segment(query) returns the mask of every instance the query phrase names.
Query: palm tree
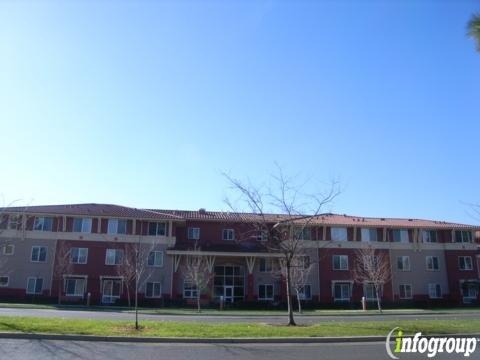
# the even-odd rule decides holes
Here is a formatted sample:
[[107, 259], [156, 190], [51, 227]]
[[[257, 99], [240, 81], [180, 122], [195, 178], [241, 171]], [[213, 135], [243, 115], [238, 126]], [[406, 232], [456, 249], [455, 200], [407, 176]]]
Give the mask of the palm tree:
[[474, 39], [476, 43], [477, 49], [480, 53], [480, 13], [478, 13], [473, 15], [469, 22], [467, 27], [468, 29], [468, 35]]

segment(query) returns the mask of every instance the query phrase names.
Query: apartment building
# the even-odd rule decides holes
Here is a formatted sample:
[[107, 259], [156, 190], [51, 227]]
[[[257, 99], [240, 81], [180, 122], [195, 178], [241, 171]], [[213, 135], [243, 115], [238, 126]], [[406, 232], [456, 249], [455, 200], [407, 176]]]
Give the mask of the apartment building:
[[[125, 271], [132, 249], [144, 249], [149, 253], [143, 259], [145, 267], [139, 291], [141, 301], [152, 305], [188, 302], [196, 298], [198, 290], [185, 279], [185, 261], [189, 255], [200, 254], [205, 257], [212, 280], [207, 291], [202, 294], [202, 302], [218, 302], [220, 298], [231, 303], [247, 302], [278, 303], [285, 301], [286, 291], [284, 282], [277, 272], [279, 255], [266, 250], [261, 234], [248, 239], [240, 238], [258, 219], [258, 215], [245, 213], [148, 209], [141, 209], [105, 204], [75, 204], [5, 208], [0, 215], [0, 299], [56, 300], [59, 296], [63, 302], [75, 302], [97, 304], [109, 304], [127, 301], [129, 277]], [[372, 301], [376, 298], [372, 285], [357, 283], [352, 275], [358, 249], [371, 246], [388, 257], [391, 279], [383, 287], [381, 296], [385, 303], [396, 304], [418, 302], [425, 304], [473, 304], [479, 302], [480, 266], [479, 239], [475, 236], [480, 229], [476, 226], [438, 221], [406, 219], [370, 218], [331, 214], [323, 214], [314, 218], [304, 231], [302, 240], [311, 269], [300, 295], [305, 301], [321, 305], [339, 304], [358, 305], [362, 297]], [[268, 223], [274, 224], [286, 215], [268, 214]]]

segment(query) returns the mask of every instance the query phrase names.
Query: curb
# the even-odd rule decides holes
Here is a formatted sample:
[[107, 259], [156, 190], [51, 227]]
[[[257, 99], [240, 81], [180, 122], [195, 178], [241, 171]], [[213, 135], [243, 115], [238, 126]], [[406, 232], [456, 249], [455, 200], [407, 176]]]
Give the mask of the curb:
[[[179, 337], [175, 338], [161, 337], [133, 337], [111, 336], [75, 335], [51, 334], [28, 333], [0, 332], [0, 339], [17, 339], [40, 340], [88, 341], [97, 342], [160, 343], [186, 343], [209, 344], [257, 344], [288, 343], [353, 343], [382, 342], [386, 342], [386, 336], [365, 336], [343, 337], [310, 337], [256, 338], [183, 338]], [[480, 334], [443, 334], [439, 335], [429, 335], [424, 337], [457, 337], [461, 338], [470, 337], [480, 337]]]

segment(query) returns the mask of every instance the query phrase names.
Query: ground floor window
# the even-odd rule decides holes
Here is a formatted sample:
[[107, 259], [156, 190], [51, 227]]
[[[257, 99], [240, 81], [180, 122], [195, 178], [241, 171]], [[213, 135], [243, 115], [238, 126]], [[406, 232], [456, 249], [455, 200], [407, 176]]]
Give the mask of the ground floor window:
[[299, 291], [299, 298], [302, 300], [307, 300], [311, 299], [311, 286], [309, 285], [304, 285], [298, 289]]
[[335, 282], [333, 288], [334, 301], [350, 301], [351, 295], [351, 284], [347, 282]]
[[399, 286], [399, 295], [400, 299], [412, 299], [412, 286], [409, 284], [402, 284], [400, 285]]
[[86, 282], [85, 278], [66, 278], [65, 281], [65, 294], [68, 296], [81, 296], [83, 297], [85, 290], [85, 286]]
[[434, 284], [430, 283], [432, 284], [428, 284], [428, 290], [429, 298], [432, 299], [442, 298], [442, 293], [440, 284]]
[[466, 303], [472, 303], [476, 301], [478, 294], [478, 285], [474, 284], [462, 284], [461, 290], [462, 288], [463, 302]]
[[161, 296], [161, 283], [159, 282], [147, 282], [146, 285], [146, 292], [145, 296], [148, 298], [160, 298]]
[[260, 284], [259, 287], [258, 299], [261, 300], [273, 300], [274, 296], [273, 284]]
[[111, 304], [116, 302], [116, 300], [120, 298], [122, 285], [122, 280], [120, 279], [105, 279], [104, 278], [103, 283], [102, 302], [104, 303]]
[[243, 300], [244, 296], [244, 275], [243, 271], [241, 267], [232, 265], [232, 266], [227, 265], [225, 266], [215, 266], [214, 271], [215, 275], [214, 280], [214, 294], [215, 298], [219, 299], [223, 297], [224, 302], [232, 302], [236, 301]]
[[43, 280], [42, 278], [30, 277], [27, 280], [27, 286], [26, 293], [29, 294], [41, 294], [43, 286]]
[[0, 287], [4, 287], [8, 286], [9, 282], [9, 277], [7, 276], [0, 276]]
[[183, 291], [183, 298], [187, 298], [185, 299], [192, 298], [197, 298], [198, 294], [196, 285], [195, 285], [190, 282], [184, 282]]
[[375, 288], [374, 284], [370, 283], [366, 283], [368, 284], [364, 284], [364, 296], [367, 301], [376, 301], [377, 299]]

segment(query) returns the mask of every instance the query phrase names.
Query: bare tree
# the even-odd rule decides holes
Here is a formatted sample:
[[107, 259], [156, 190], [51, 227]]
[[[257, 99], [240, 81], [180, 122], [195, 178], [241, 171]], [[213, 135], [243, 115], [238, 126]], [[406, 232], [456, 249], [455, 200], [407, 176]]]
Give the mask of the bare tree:
[[184, 279], [184, 281], [188, 283], [193, 287], [196, 292], [197, 312], [201, 312], [201, 294], [208, 288], [210, 283], [212, 279], [212, 275], [208, 265], [207, 259], [200, 254], [200, 249], [196, 244], [193, 250], [194, 254], [188, 255], [186, 256], [185, 263], [182, 267], [182, 271]]
[[141, 242], [141, 236], [139, 236], [137, 243], [130, 243], [125, 245], [123, 263], [117, 266], [117, 274], [121, 277], [126, 287], [128, 304], [131, 307], [131, 287], [134, 286], [134, 298], [135, 320], [135, 327], [137, 331], [139, 329], [138, 314], [138, 297], [139, 289], [144, 286], [151, 276], [152, 272], [149, 268], [148, 264], [149, 258], [156, 247], [157, 243], [156, 242], [144, 243]]
[[58, 304], [61, 304], [62, 295], [62, 291], [64, 287], [64, 275], [70, 274], [73, 268], [71, 256], [71, 248], [64, 242], [60, 242], [55, 252], [54, 271], [53, 276], [54, 280], [58, 282]]
[[354, 281], [364, 286], [370, 284], [374, 287], [377, 306], [379, 311], [382, 312], [381, 299], [383, 286], [391, 279], [390, 265], [388, 256], [385, 252], [381, 252], [372, 247], [367, 247], [356, 250], [354, 271], [353, 275], [354, 277]]
[[[288, 314], [288, 325], [296, 325], [292, 305], [292, 270], [296, 258], [303, 253], [304, 241], [312, 223], [316, 219], [327, 204], [331, 203], [340, 192], [338, 183], [334, 181], [330, 183], [326, 192], [320, 192], [306, 193], [304, 190], [306, 183], [298, 184], [294, 179], [285, 177], [281, 168], [277, 165], [277, 174], [271, 176], [271, 186], [265, 187], [255, 186], [249, 183], [245, 183], [224, 173], [233, 190], [238, 194], [238, 201], [242, 203], [242, 207], [247, 209], [253, 215], [249, 220], [252, 225], [253, 229], [242, 236], [243, 239], [250, 239], [259, 234], [265, 241], [260, 241], [267, 251], [278, 254], [285, 269], [285, 278]], [[236, 207], [227, 197], [226, 204], [236, 212]], [[268, 214], [266, 209], [283, 214], [279, 216]]]
[[[307, 255], [303, 254], [299, 254], [294, 257], [291, 264], [290, 275], [291, 287], [295, 292], [296, 297], [298, 305], [298, 311], [301, 315], [302, 311], [302, 307], [301, 302], [302, 298], [301, 294], [305, 294], [305, 288], [308, 282], [308, 279], [313, 265], [310, 261], [310, 259]], [[283, 277], [286, 278], [287, 267], [285, 265], [283, 259], [280, 259], [280, 272]]]

